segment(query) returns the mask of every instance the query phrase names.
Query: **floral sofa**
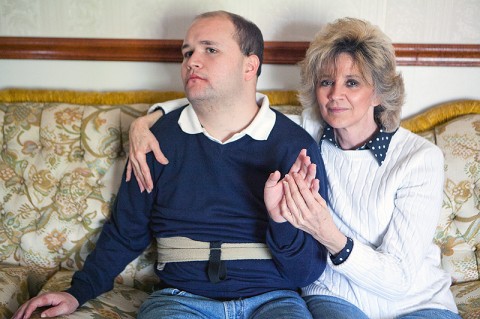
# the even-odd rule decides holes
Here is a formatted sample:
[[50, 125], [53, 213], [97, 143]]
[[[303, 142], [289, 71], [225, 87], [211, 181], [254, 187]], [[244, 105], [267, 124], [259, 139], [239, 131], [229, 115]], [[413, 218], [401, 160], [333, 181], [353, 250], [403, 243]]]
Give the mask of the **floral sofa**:
[[[127, 157], [128, 147], [128, 128], [132, 120], [145, 113], [150, 104], [184, 96], [178, 92], [92, 92], [21, 90], [0, 90], [0, 207], [0, 318], [9, 318], [23, 301], [43, 291], [62, 290], [68, 287], [73, 271], [82, 267], [85, 258], [92, 249], [115, 198]], [[441, 147], [445, 154], [445, 197], [442, 216], [434, 241], [442, 248], [442, 266], [451, 273], [454, 282], [452, 288], [463, 318], [480, 318], [480, 259], [476, 249], [480, 242], [480, 111], [480, 101], [461, 101], [436, 107], [412, 119], [404, 121], [402, 125], [421, 134]], [[154, 251], [153, 245], [134, 261], [118, 276], [113, 290], [87, 303], [67, 318], [135, 318], [137, 309], [152, 289], [157, 280], [153, 273]], [[301, 110], [294, 91], [267, 91], [273, 106], [288, 114], [298, 114]]]

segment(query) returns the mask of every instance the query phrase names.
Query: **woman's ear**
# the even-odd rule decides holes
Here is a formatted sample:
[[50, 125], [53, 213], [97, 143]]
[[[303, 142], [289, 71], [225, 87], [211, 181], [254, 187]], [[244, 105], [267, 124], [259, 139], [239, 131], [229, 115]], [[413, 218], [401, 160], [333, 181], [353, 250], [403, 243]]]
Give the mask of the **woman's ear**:
[[377, 95], [374, 91], [372, 98], [372, 103], [371, 101], [373, 107], [380, 105], [381, 103], [380, 97], [379, 99]]
[[247, 80], [256, 79], [257, 75], [257, 71], [259, 67], [260, 63], [260, 61], [257, 55], [252, 54], [248, 56], [247, 56], [245, 60], [245, 80]]

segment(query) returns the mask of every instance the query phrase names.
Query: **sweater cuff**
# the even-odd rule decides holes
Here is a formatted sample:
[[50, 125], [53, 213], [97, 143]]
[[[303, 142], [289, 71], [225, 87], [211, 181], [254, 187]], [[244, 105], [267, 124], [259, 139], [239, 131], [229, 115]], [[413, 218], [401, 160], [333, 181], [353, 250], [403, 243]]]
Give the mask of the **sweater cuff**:
[[147, 114], [149, 114], [153, 113], [157, 111], [161, 111], [164, 116], [165, 114], [165, 110], [163, 108], [161, 103], [158, 103], [153, 105], [148, 109]]
[[80, 288], [70, 288], [64, 291], [66, 292], [73, 296], [78, 301], [79, 305], [79, 307], [81, 306], [91, 299], [93, 299], [93, 298], [86, 296], [85, 291], [81, 291], [83, 290]]
[[75, 277], [79, 275], [79, 273], [77, 270], [72, 278], [71, 282], [71, 286], [67, 289], [64, 291], [70, 294], [75, 298], [76, 298], [79, 303], [79, 306], [81, 306], [88, 301], [95, 298], [96, 297], [92, 291], [92, 289], [90, 285], [86, 282], [78, 278]]
[[189, 102], [187, 98], [179, 98], [181, 99], [172, 100], [164, 102], [154, 104], [148, 109], [147, 114], [149, 114], [158, 110], [162, 110], [164, 114], [167, 114], [181, 107], [189, 104]]
[[297, 237], [299, 230], [297, 229], [288, 222], [278, 223], [270, 219], [269, 225], [270, 229], [270, 235], [273, 241], [276, 245], [280, 247], [289, 246], [294, 242]]
[[337, 254], [335, 256], [330, 254], [330, 258], [333, 264], [337, 266], [341, 264], [348, 259], [353, 248], [354, 243], [352, 239], [349, 237], [347, 237], [347, 241], [346, 244], [342, 250]]

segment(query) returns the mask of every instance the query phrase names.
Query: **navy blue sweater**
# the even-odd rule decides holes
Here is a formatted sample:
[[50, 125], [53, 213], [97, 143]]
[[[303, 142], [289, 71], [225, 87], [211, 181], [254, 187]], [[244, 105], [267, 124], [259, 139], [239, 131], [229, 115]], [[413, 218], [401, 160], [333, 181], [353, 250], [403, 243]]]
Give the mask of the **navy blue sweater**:
[[258, 141], [247, 135], [236, 141], [225, 144], [219, 144], [209, 139], [203, 134], [186, 134], [181, 129], [177, 122], [183, 108], [166, 115], [151, 128], [169, 161], [167, 166], [159, 164], [150, 153], [147, 157], [155, 187], [151, 193], [141, 193], [135, 179], [128, 183], [122, 182], [111, 217], [105, 224], [94, 251], [87, 258], [83, 270], [75, 273], [69, 291], [81, 304], [112, 288], [115, 277], [157, 237], [183, 236], [202, 241], [218, 241], [234, 243], [267, 243], [274, 258], [270, 260], [246, 260], [226, 261], [227, 279], [215, 284], [210, 282], [207, 273], [207, 261], [168, 263], [162, 271], [156, 271], [164, 285], [215, 299], [232, 299], [252, 296], [274, 290], [283, 289], [295, 290], [311, 283], [320, 276], [326, 265], [326, 249], [309, 235], [295, 228], [288, 223], [276, 223], [268, 217], [263, 198], [264, 186], [270, 173], [277, 170], [286, 175], [302, 148], [306, 148], [312, 162], [316, 163], [322, 198], [326, 198], [327, 182], [323, 163], [318, 146], [308, 133], [276, 110], [276, 123], [266, 141]]

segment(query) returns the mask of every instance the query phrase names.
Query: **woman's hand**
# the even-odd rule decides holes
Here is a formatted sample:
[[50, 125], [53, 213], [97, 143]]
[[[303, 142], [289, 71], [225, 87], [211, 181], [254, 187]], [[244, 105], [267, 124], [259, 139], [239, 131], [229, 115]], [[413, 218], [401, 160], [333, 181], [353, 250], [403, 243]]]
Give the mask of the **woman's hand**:
[[131, 123], [129, 131], [129, 159], [126, 172], [126, 182], [130, 181], [132, 169], [141, 191], [147, 190], [149, 193], [153, 188], [153, 183], [149, 168], [146, 162], [146, 154], [152, 150], [157, 161], [164, 165], [168, 164], [168, 160], [161, 151], [158, 141], [149, 129], [162, 115], [161, 112], [153, 112], [153, 113], [137, 118]]
[[295, 172], [287, 175], [282, 183], [285, 196], [282, 198], [279, 209], [283, 218], [289, 222], [295, 227], [312, 235], [318, 241], [325, 246], [333, 256], [342, 250], [346, 243], [347, 238], [339, 230], [335, 224], [328, 208], [326, 201], [319, 195], [319, 182], [316, 178], [311, 184], [308, 184], [305, 178], [300, 174]]

